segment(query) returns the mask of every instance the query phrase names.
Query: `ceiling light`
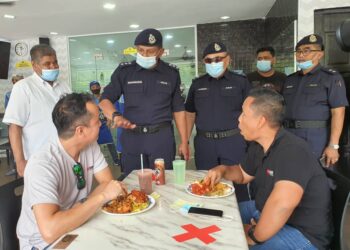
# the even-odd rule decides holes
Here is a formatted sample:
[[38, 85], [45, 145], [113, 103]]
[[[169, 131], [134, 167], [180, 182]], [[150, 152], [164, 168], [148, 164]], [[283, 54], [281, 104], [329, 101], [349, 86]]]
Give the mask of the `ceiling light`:
[[112, 10], [116, 7], [116, 4], [112, 3], [105, 3], [103, 6], [103, 8], [107, 9]]
[[186, 50], [187, 53], [192, 53], [192, 50]]
[[174, 47], [179, 48], [182, 46], [179, 44], [175, 44]]
[[109, 44], [114, 44], [115, 41], [113, 40], [107, 40], [106, 42]]
[[6, 14], [5, 13], [4, 18], [11, 19], [15, 19], [15, 16], [13, 15]]
[[58, 33], [56, 32], [50, 32], [51, 35], [58, 35]]
[[133, 28], [139, 28], [140, 25], [136, 24], [132, 24], [128, 27]]
[[169, 34], [164, 37], [167, 39], [172, 39], [173, 37], [174, 36]]
[[231, 18], [228, 16], [224, 16], [220, 17], [223, 21], [224, 20]]

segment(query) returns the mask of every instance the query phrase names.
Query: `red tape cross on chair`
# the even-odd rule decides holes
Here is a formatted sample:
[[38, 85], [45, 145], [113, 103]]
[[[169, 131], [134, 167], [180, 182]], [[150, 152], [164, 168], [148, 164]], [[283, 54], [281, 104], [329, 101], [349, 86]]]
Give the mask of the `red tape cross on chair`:
[[179, 242], [183, 242], [194, 238], [197, 238], [206, 244], [209, 244], [217, 240], [211, 236], [209, 235], [212, 233], [219, 231], [221, 231], [221, 229], [215, 225], [203, 228], [202, 229], [198, 228], [192, 224], [187, 224], [187, 225], [180, 226], [188, 232], [186, 233], [173, 236], [174, 239]]

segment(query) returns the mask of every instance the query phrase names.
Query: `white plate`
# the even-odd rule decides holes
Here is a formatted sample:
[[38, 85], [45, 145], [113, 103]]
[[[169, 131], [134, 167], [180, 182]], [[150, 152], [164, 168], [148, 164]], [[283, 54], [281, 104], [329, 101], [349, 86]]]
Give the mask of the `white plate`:
[[149, 202], [149, 206], [143, 210], [137, 212], [127, 213], [112, 213], [108, 212], [103, 209], [101, 209], [103, 213], [104, 213], [115, 216], [127, 216], [139, 214], [147, 211], [151, 209], [156, 203], [154, 198], [148, 195], [147, 194]]
[[192, 193], [191, 189], [191, 185], [192, 183], [187, 186], [185, 190], [186, 190], [186, 192], [194, 196], [202, 198], [213, 199], [221, 198], [229, 196], [233, 194], [235, 190], [233, 186], [229, 184], [222, 182], [220, 183], [223, 183], [229, 187], [229, 189], [225, 191], [225, 194], [220, 196], [216, 195], [215, 196], [211, 196], [199, 195]]

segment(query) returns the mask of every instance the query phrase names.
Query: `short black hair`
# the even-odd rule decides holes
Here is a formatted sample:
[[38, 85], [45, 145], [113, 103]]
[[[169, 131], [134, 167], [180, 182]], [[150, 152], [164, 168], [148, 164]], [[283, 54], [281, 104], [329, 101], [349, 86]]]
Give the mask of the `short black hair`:
[[39, 44], [34, 46], [33, 46], [30, 51], [31, 60], [37, 63], [38, 63], [43, 56], [56, 56], [56, 52], [51, 46], [44, 44]]
[[248, 96], [255, 98], [251, 105], [251, 107], [256, 113], [264, 116], [268, 121], [272, 127], [278, 127], [282, 126], [285, 115], [285, 104], [283, 96], [276, 91], [271, 89], [261, 87], [253, 89], [249, 92]]
[[80, 125], [84, 125], [87, 126], [92, 116], [87, 109], [86, 106], [87, 103], [90, 102], [94, 103], [91, 95], [87, 94], [76, 93], [67, 94], [62, 96], [55, 106], [52, 113], [52, 119], [55, 126], [57, 130], [59, 137], [64, 138], [62, 139], [67, 139], [73, 136], [75, 132], [75, 128]]
[[266, 51], [270, 52], [273, 57], [275, 57], [275, 51], [273, 47], [271, 46], [266, 46], [268, 47], [263, 47], [259, 48], [256, 52], [256, 56], [257, 55], [261, 52], [265, 52]]

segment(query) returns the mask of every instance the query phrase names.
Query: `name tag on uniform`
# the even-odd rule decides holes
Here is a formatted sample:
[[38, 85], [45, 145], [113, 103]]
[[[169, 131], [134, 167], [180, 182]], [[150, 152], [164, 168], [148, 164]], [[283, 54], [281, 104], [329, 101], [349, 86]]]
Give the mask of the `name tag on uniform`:
[[159, 81], [160, 84], [164, 85], [168, 85], [170, 83], [163, 81]]
[[290, 89], [295, 87], [293, 85], [289, 85], [285, 87], [287, 88], [285, 89]]
[[307, 86], [309, 87], [318, 87], [318, 84], [316, 83], [312, 83]]
[[128, 81], [127, 83], [128, 85], [137, 84], [141, 84], [144, 82], [141, 80], [137, 81]]
[[228, 86], [223, 89], [227, 90], [232, 89], [234, 88], [232, 86]]
[[197, 89], [197, 91], [205, 91], [209, 89], [207, 88], [201, 88]]

